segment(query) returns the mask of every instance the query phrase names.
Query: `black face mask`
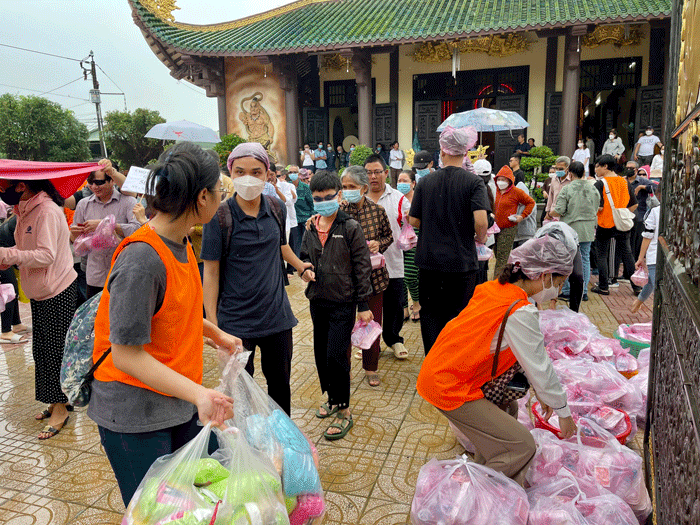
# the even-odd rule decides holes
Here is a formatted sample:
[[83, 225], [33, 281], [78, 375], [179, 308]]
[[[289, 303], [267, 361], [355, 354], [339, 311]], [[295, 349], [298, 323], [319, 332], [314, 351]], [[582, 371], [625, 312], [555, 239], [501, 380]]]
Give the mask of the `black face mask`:
[[624, 171], [624, 175], [628, 178], [633, 177], [636, 175], [636, 169], [632, 168], [626, 168]]
[[488, 185], [491, 179], [491, 175], [485, 175], [487, 176], [481, 175], [480, 176], [486, 185]]
[[5, 190], [5, 192], [0, 194], [0, 198], [8, 205], [13, 206], [17, 205], [20, 202], [23, 192], [16, 192], [16, 185], [10, 187]]

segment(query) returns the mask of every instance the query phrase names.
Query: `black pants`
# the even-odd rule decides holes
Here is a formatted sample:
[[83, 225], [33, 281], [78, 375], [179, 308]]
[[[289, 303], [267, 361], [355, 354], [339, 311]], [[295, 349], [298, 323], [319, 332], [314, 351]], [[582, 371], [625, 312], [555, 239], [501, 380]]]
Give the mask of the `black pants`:
[[608, 265], [602, 262], [607, 261], [610, 254], [610, 240], [615, 239], [616, 248], [624, 266], [624, 274], [626, 279], [634, 273], [634, 263], [629, 242], [630, 232], [622, 232], [614, 228], [602, 228], [599, 226], [596, 232], [596, 238], [598, 246], [598, 252], [599, 288], [603, 290], [608, 290]]
[[425, 354], [427, 355], [442, 329], [466, 307], [474, 292], [477, 279], [477, 271], [467, 272], [444, 272], [419, 269], [419, 290], [421, 301], [421, 309], [420, 322]]
[[291, 400], [290, 380], [292, 355], [293, 349], [292, 328], [284, 331], [258, 338], [242, 338], [244, 348], [252, 352], [245, 369], [252, 377], [254, 374], [254, 356], [256, 348], [260, 346], [262, 371], [267, 383], [269, 396], [290, 416]]
[[388, 347], [392, 347], [395, 343], [403, 343], [404, 339], [399, 335], [403, 325], [403, 308], [402, 304], [403, 282], [403, 278], [389, 279], [389, 285], [383, 293], [383, 322], [382, 320], [383, 331], [382, 335], [385, 343]]
[[478, 261], [479, 267], [476, 280], [476, 285], [482, 284], [488, 281], [488, 261]]
[[352, 303], [341, 303], [311, 300], [310, 305], [310, 312], [313, 324], [314, 344], [314, 355], [322, 392], [328, 393], [328, 404], [332, 406], [338, 405], [341, 410], [349, 407], [350, 391], [350, 372], [351, 368], [348, 350], [351, 344], [351, 335], [355, 320], [356, 305]]
[[5, 305], [5, 310], [0, 315], [2, 329], [2, 333], [10, 333], [12, 330], [12, 326], [22, 324], [19, 313], [18, 288], [16, 278], [13, 267], [4, 270], [0, 270], [0, 283], [5, 284], [12, 284], [15, 291], [16, 297]]
[[[190, 421], [180, 425], [156, 431], [140, 433], [124, 433], [114, 432], [98, 425], [101, 442], [115, 474], [125, 507], [128, 507], [129, 503], [148, 470], [155, 460], [164, 455], [171, 454], [193, 439], [201, 431], [202, 427], [197, 425], [198, 417], [196, 414]], [[212, 454], [218, 447], [216, 436], [212, 433], [210, 439], [208, 453]]]
[[573, 269], [571, 274], [569, 277], [569, 283], [570, 287], [569, 292], [569, 308], [575, 312], [579, 311], [581, 301], [584, 294], [584, 284], [582, 260], [580, 250], [578, 248], [573, 263]]
[[644, 222], [639, 220], [635, 219], [634, 225], [630, 235], [630, 245], [632, 254], [635, 261], [639, 258], [641, 248], [642, 240], [643, 239], [642, 234], [645, 228], [644, 226]]
[[96, 295], [103, 290], [103, 287], [100, 287], [89, 285], [90, 284], [86, 285], [86, 301]]

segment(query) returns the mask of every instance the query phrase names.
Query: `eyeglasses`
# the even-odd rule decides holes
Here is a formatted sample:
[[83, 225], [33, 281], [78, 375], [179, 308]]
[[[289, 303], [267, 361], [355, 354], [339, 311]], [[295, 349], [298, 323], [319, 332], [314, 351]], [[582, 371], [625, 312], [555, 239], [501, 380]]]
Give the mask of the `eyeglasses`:
[[108, 180], [110, 179], [104, 179], [100, 180], [96, 179], [90, 180], [88, 178], [88, 184], [93, 185], [101, 186], [110, 181]]
[[318, 202], [331, 201], [337, 197], [338, 193], [337, 191], [335, 194], [326, 196], [324, 197], [320, 197], [314, 196], [313, 198], [314, 202]]
[[385, 173], [387, 171], [383, 170], [379, 170], [369, 171], [368, 169], [367, 174], [368, 175], [381, 175]]

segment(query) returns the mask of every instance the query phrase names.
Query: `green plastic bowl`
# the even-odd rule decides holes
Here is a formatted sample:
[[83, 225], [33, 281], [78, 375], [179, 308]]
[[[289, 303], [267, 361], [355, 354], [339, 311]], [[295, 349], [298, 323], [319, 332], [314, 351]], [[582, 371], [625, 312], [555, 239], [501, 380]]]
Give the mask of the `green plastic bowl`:
[[621, 342], [622, 347], [630, 349], [630, 354], [637, 358], [641, 350], [645, 348], [649, 348], [650, 344], [630, 340], [622, 337], [615, 330], [614, 338]]

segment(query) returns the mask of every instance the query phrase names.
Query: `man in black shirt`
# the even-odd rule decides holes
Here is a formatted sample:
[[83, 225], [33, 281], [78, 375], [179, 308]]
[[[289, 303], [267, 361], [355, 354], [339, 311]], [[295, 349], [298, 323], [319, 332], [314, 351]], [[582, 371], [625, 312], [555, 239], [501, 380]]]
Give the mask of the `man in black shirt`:
[[528, 154], [531, 147], [525, 140], [525, 135], [521, 133], [518, 137], [518, 142], [514, 148], [513, 153], [521, 155]]
[[513, 172], [515, 179], [515, 185], [521, 182], [524, 182], [524, 172], [520, 168], [520, 164], [521, 154], [513, 154], [509, 160], [509, 166]]
[[475, 139], [467, 130], [447, 127], [440, 136], [440, 155], [444, 168], [425, 175], [416, 187], [409, 215], [410, 224], [421, 230], [416, 251], [415, 262], [419, 270], [419, 291], [421, 299], [421, 327], [424, 350], [427, 354], [444, 326], [466, 307], [474, 292], [478, 269], [475, 241], [485, 242], [488, 225], [488, 215], [491, 211], [485, 185], [481, 178], [462, 169], [462, 160], [467, 151], [473, 146]]

